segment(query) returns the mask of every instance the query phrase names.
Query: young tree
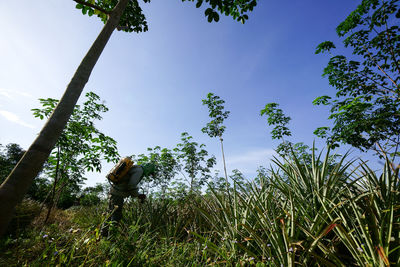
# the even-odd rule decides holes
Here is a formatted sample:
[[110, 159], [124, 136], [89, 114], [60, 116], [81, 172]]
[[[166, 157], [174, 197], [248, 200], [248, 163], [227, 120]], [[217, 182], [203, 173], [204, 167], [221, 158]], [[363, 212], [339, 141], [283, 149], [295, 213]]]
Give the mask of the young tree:
[[251, 184], [248, 182], [241, 171], [237, 169], [233, 169], [232, 172], [232, 173], [230, 176], [231, 179], [234, 183], [234, 187], [237, 192], [239, 192], [243, 193], [249, 191], [250, 189]]
[[214, 156], [208, 157], [208, 153], [205, 149], [205, 145], [203, 144], [200, 145], [196, 142], [192, 141], [193, 137], [186, 132], [181, 134], [181, 139], [182, 143], [177, 144], [177, 147], [173, 150], [178, 153], [178, 159], [183, 161], [183, 169], [188, 175], [190, 179], [189, 183], [190, 185], [190, 192], [193, 192], [195, 190], [200, 190], [202, 185], [210, 178], [210, 169], [215, 165], [216, 161]]
[[[10, 174], [7, 179], [0, 187], [0, 235], [3, 235], [11, 218], [15, 206], [23, 197], [28, 190], [33, 180], [37, 175], [54, 147], [70, 117], [87, 81], [93, 69], [112, 33], [117, 28], [126, 32], [140, 32], [148, 30], [147, 22], [140, 6], [137, 0], [73, 0], [78, 3], [75, 8], [81, 9], [83, 14], [93, 15], [97, 15], [105, 24], [102, 30], [77, 69], [66, 89], [59, 103], [38, 136], [33, 142], [17, 165]], [[196, 7], [198, 8], [205, 2], [211, 6], [205, 10], [205, 14], [210, 22], [219, 20], [219, 14], [224, 14], [233, 18], [243, 23], [248, 19], [247, 13], [253, 10], [258, 0], [227, 1], [211, 0], [196, 0]], [[143, 0], [144, 4], [151, 0]]]
[[224, 194], [228, 191], [226, 190], [231, 190], [231, 185], [230, 183], [227, 185], [225, 176], [221, 176], [218, 170], [215, 170], [214, 174], [211, 178], [209, 182], [207, 184], [206, 192], [207, 194], [211, 194], [214, 192], [218, 192]]
[[270, 175], [268, 175], [268, 169], [262, 166], [259, 166], [256, 172], [257, 174], [255, 178], [254, 179], [254, 184], [259, 186], [262, 187], [265, 185], [270, 183]]
[[[69, 203], [73, 203], [71, 195], [77, 196], [79, 192], [80, 186], [86, 178], [83, 176], [85, 171], [101, 171], [101, 159], [104, 158], [108, 162], [113, 161], [117, 161], [119, 156], [117, 150], [116, 141], [110, 137], [105, 135], [95, 127], [94, 122], [102, 119], [101, 114], [108, 111], [108, 108], [100, 101], [100, 97], [92, 92], [90, 92], [85, 95], [87, 99], [82, 106], [77, 105], [70, 119], [56, 144], [56, 148], [52, 152], [49, 157], [45, 169], [45, 174], [54, 179], [47, 219], [50, 214], [52, 206], [58, 203], [54, 200], [58, 191], [59, 197], [67, 198]], [[32, 109], [34, 116], [43, 119], [48, 118], [58, 104], [58, 100], [49, 98], [47, 99], [40, 99], [43, 108]], [[62, 194], [63, 189], [68, 189], [69, 194], [65, 195]]]
[[[313, 153], [318, 150], [314, 147], [311, 148], [303, 143], [304, 142], [292, 143], [284, 138], [291, 136], [291, 131], [287, 126], [291, 119], [291, 118], [285, 115], [282, 110], [277, 103], [269, 103], [261, 110], [260, 115], [262, 116], [264, 115], [268, 117], [268, 125], [275, 125], [271, 132], [272, 139], [282, 140], [282, 143], [279, 144], [276, 151], [280, 156], [286, 159], [293, 159], [297, 161], [300, 160], [303, 167], [308, 167], [312, 166], [313, 162]], [[333, 154], [334, 155], [329, 155], [328, 166], [329, 170], [335, 167], [336, 159], [341, 155]]]
[[[390, 154], [393, 158], [399, 154], [398, 150], [400, 143], [400, 32], [399, 24], [400, 10], [397, 0], [363, 0], [359, 6], [337, 27], [337, 35], [343, 39], [344, 46], [352, 50], [352, 56], [347, 57], [343, 55], [332, 55], [327, 66], [324, 70], [323, 76], [328, 76], [329, 84], [336, 89], [336, 96], [322, 96], [315, 99], [313, 103], [317, 105], [323, 104], [331, 107], [329, 119], [333, 120], [333, 127], [320, 127], [314, 133], [326, 139], [330, 145], [337, 146], [341, 143], [349, 144], [364, 151], [372, 149], [383, 156]], [[318, 45], [316, 53], [329, 52], [336, 47], [332, 42], [328, 41]]]
[[271, 131], [271, 135], [272, 139], [282, 140], [282, 143], [279, 144], [276, 151], [280, 156], [285, 157], [289, 157], [292, 153], [296, 154], [297, 158], [302, 159], [306, 163], [311, 163], [311, 154], [306, 150], [309, 150], [309, 147], [300, 142], [301, 143], [293, 143], [285, 139], [293, 134], [287, 126], [291, 119], [290, 117], [285, 115], [282, 110], [277, 103], [267, 103], [265, 108], [260, 111], [261, 116], [265, 115], [267, 118], [268, 125], [273, 125], [274, 127]]
[[229, 185], [224, 153], [223, 140], [222, 136], [226, 128], [223, 124], [224, 120], [228, 118], [230, 111], [224, 111], [224, 105], [225, 101], [220, 98], [212, 93], [208, 93], [207, 98], [202, 100], [203, 105], [207, 105], [209, 112], [209, 117], [212, 119], [211, 122], [207, 123], [206, 127], [202, 128], [202, 132], [208, 134], [211, 138], [215, 137], [219, 138], [221, 144], [222, 158], [223, 160], [225, 177], [227, 186]]
[[153, 178], [145, 177], [143, 179], [148, 185], [148, 187], [161, 187], [161, 194], [164, 195], [169, 184], [171, 180], [178, 172], [180, 167], [177, 159], [173, 152], [167, 148], [162, 148], [159, 146], [155, 146], [157, 147], [147, 149], [148, 153], [147, 155], [143, 154], [139, 154], [138, 156], [133, 155], [132, 158], [139, 165], [147, 163], [153, 163], [155, 166], [155, 174]]

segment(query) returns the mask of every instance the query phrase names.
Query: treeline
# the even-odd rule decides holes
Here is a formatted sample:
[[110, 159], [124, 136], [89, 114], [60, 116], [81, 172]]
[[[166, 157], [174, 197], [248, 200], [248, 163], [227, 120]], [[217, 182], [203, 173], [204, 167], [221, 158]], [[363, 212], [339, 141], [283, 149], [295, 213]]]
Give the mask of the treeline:
[[[69, 184], [60, 188], [56, 188], [57, 194], [57, 207], [65, 209], [77, 204], [87, 206], [99, 204], [102, 199], [104, 199], [107, 191], [107, 184], [98, 184], [95, 186], [82, 188], [82, 184]], [[22, 156], [25, 151], [23, 149], [19, 144], [11, 143], [4, 146], [0, 144], [0, 184], [4, 181], [12, 169]], [[44, 204], [48, 205], [52, 202], [50, 198], [52, 190], [52, 186], [51, 179], [46, 176], [46, 169], [49, 165], [46, 165], [45, 168], [35, 180], [26, 195], [26, 197]]]

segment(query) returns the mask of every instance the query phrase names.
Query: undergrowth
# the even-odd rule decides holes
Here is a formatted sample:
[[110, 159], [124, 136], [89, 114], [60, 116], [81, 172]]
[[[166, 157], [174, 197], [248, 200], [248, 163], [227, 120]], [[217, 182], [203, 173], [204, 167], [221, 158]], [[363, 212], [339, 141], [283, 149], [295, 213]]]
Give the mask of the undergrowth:
[[[393, 168], [388, 161], [382, 171], [378, 174], [369, 169], [367, 165], [346, 162], [345, 157], [334, 163], [329, 161], [329, 150], [326, 156], [312, 154], [312, 163], [305, 163], [295, 157], [287, 160], [275, 160], [275, 167], [270, 170], [269, 174], [257, 183], [245, 185], [235, 184], [227, 194], [226, 189], [211, 189], [207, 195], [193, 193], [182, 199], [171, 199], [167, 197], [150, 198], [143, 204], [135, 200], [128, 200], [124, 209], [124, 218], [119, 226], [112, 227], [108, 237], [101, 237], [100, 232], [101, 226], [107, 218], [106, 203], [91, 207], [74, 207], [67, 210], [56, 210], [47, 225], [43, 225], [45, 210], [28, 225], [0, 240], [0, 266], [207, 266], [379, 266], [400, 265], [400, 193], [399, 170]], [[37, 205], [27, 201], [24, 205]]]

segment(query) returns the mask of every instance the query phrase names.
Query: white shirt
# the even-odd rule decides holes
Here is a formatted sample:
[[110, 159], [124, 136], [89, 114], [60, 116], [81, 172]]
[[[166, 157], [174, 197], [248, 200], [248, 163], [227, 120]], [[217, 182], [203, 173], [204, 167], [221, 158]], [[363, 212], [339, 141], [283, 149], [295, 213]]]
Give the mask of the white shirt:
[[134, 165], [128, 172], [121, 180], [121, 182], [117, 184], [111, 183], [111, 188], [110, 193], [113, 195], [117, 195], [123, 197], [129, 197], [127, 196], [137, 197], [139, 194], [139, 190], [138, 185], [140, 182], [143, 176], [143, 169], [138, 165]]

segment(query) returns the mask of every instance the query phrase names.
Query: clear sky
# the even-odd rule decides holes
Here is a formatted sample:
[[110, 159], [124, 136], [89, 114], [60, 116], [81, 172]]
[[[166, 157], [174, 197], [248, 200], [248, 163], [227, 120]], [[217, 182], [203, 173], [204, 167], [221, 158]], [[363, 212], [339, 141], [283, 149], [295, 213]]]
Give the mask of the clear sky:
[[[269, 102], [277, 102], [287, 115], [291, 117], [292, 141], [305, 143], [311, 146], [315, 138], [312, 133], [316, 127], [329, 125], [327, 108], [313, 106], [311, 102], [315, 97], [326, 94], [333, 94], [334, 90], [321, 75], [329, 59], [327, 55], [314, 55], [315, 48], [320, 42], [328, 40], [337, 41], [335, 28], [362, 0], [304, 0], [260, 1], [247, 22], [243, 25], [229, 17], [222, 16], [219, 23], [208, 23], [204, 15], [204, 9], [196, 9], [194, 3], [177, 0], [154, 0], [148, 4], [141, 3], [149, 24], [149, 32], [139, 34], [115, 32], [99, 60], [83, 93], [93, 91], [105, 100], [110, 110], [97, 125], [99, 129], [116, 140], [121, 155], [145, 153], [147, 147], [159, 146], [173, 148], [180, 140], [180, 133], [187, 131], [197, 142], [206, 144], [208, 151], [216, 156], [219, 162], [217, 169], [222, 170], [220, 147], [217, 139], [211, 139], [200, 131], [208, 121], [207, 108], [200, 102], [211, 91], [226, 101], [226, 107], [231, 113], [227, 121], [224, 142], [228, 171], [237, 168], [251, 178], [259, 165], [268, 166], [278, 142], [271, 140], [266, 118], [259, 115], [261, 109]], [[60, 98], [78, 65], [104, 24], [96, 17], [83, 16], [72, 0], [0, 1], [0, 143], [4, 145], [13, 142], [27, 149], [45, 122], [32, 117], [31, 109], [39, 107], [38, 98]], [[104, 177], [111, 165], [105, 163], [102, 174], [88, 174], [88, 185], [106, 181]], [[319, 147], [323, 147], [322, 140], [316, 140]]]

